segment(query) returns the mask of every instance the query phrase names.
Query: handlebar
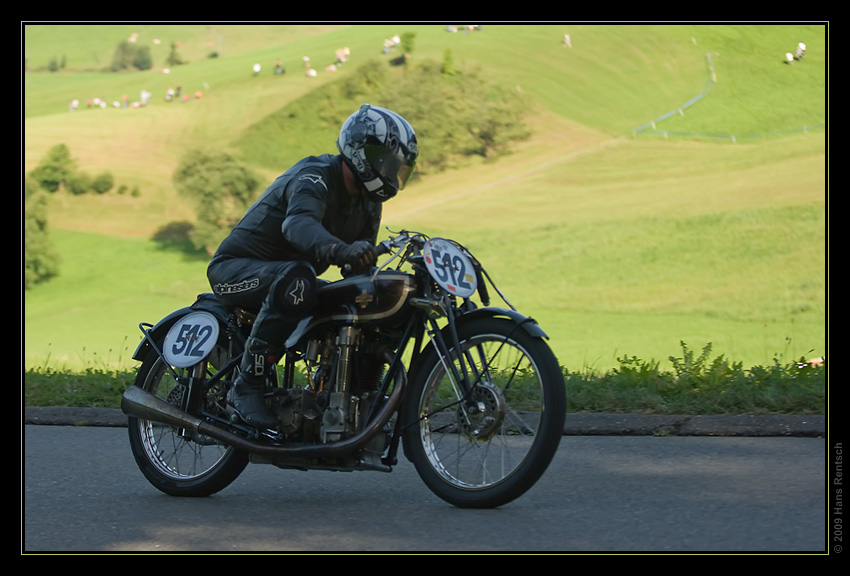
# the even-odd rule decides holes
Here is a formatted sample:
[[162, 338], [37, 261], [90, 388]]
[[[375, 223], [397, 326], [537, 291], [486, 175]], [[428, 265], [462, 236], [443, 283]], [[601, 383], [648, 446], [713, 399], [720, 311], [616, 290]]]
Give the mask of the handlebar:
[[378, 256], [391, 253], [392, 251], [392, 244], [391, 240], [385, 240], [379, 243], [378, 243], [376, 247], [376, 251]]
[[[379, 243], [375, 247], [377, 256], [389, 254], [411, 243], [421, 249], [428, 240], [426, 236], [414, 232], [402, 231]], [[486, 282], [489, 282], [504, 302], [512, 309], [517, 310], [504, 296], [494, 284], [480, 262], [465, 248], [461, 247], [472, 262], [477, 279], [478, 294], [484, 306], [490, 306], [490, 297]], [[348, 277], [352, 272], [351, 266], [346, 264], [341, 270], [343, 276]], [[383, 265], [385, 266], [390, 262], [389, 261]], [[383, 266], [375, 271], [380, 270]]]
[[[392, 244], [391, 240], [386, 240], [381, 242], [376, 245], [376, 256], [379, 256], [391, 253], [392, 251]], [[352, 273], [352, 268], [350, 264], [346, 264], [341, 267], [341, 272], [344, 277], [346, 277]]]

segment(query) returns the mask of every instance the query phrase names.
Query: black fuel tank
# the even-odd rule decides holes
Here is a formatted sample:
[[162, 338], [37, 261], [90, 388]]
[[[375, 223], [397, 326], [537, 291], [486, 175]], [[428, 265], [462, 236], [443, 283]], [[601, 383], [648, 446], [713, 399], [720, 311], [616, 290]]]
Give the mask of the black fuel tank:
[[415, 287], [413, 275], [395, 271], [381, 271], [373, 279], [373, 275], [359, 275], [324, 285], [318, 288], [318, 303], [312, 315], [315, 320], [348, 321], [363, 323], [394, 324], [409, 318], [410, 310], [403, 305], [413, 293]]

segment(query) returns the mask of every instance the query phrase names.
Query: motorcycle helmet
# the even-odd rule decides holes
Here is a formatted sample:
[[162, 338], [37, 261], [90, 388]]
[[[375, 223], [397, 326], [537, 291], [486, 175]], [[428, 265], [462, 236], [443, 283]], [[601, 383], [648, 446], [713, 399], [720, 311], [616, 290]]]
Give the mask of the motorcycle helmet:
[[343, 158], [359, 180], [371, 201], [383, 202], [395, 196], [399, 190], [404, 188], [414, 170], [418, 152], [416, 136], [412, 128], [404, 118], [392, 111], [364, 103], [358, 111], [352, 114], [343, 124], [337, 142], [337, 146]]

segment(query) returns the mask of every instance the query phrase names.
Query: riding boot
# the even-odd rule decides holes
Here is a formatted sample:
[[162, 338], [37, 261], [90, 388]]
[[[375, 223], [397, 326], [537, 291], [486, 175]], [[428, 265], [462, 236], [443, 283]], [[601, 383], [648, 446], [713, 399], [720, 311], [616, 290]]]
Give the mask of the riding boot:
[[309, 265], [292, 267], [273, 283], [258, 313], [246, 344], [240, 374], [235, 381], [231, 396], [236, 413], [248, 424], [262, 429], [277, 428], [277, 419], [264, 402], [263, 395], [266, 379], [284, 351], [286, 339], [315, 303], [315, 273]]
[[266, 380], [278, 358], [272, 354], [271, 347], [264, 341], [252, 337], [248, 339], [241, 367], [241, 371], [235, 382], [229, 396], [229, 400], [236, 412], [244, 422], [259, 429], [277, 429], [277, 419], [267, 406], [263, 399]]

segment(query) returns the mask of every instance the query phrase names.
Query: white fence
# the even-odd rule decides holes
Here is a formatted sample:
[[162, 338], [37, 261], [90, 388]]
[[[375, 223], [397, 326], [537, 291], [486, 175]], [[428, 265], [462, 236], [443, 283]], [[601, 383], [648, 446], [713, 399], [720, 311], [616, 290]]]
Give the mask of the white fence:
[[661, 130], [656, 126], [662, 121], [676, 115], [684, 115], [684, 110], [694, 105], [703, 98], [707, 96], [716, 79], [716, 74], [713, 67], [710, 53], [706, 53], [710, 75], [707, 86], [701, 93], [681, 106], [653, 120], [633, 129], [633, 135], [646, 134], [662, 135], [666, 138], [670, 136], [696, 136], [728, 139], [734, 143], [741, 139], [762, 139], [796, 133], [805, 133], [809, 131], [824, 129], [824, 124], [804, 126], [797, 129], [744, 135], [724, 133], [711, 133]]

